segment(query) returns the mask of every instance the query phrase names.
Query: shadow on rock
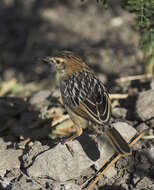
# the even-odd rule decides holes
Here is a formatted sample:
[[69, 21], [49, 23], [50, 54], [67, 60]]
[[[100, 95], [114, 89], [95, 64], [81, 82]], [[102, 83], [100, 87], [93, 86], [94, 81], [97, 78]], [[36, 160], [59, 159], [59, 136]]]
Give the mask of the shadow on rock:
[[99, 150], [95, 141], [91, 139], [88, 135], [84, 134], [83, 135], [77, 138], [77, 139], [80, 143], [83, 149], [86, 154], [92, 161], [96, 161], [97, 160], [100, 158], [100, 154]]

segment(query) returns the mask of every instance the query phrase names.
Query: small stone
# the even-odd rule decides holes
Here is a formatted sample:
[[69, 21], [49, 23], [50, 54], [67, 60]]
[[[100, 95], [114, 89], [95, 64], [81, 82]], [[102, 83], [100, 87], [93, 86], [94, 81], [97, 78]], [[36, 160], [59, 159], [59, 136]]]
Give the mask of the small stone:
[[52, 185], [52, 190], [63, 190], [61, 189], [68, 190], [82, 190], [80, 189], [82, 188], [77, 185], [72, 183], [66, 182], [68, 183], [61, 183], [63, 184], [56, 182], [55, 181]]
[[136, 110], [138, 115], [143, 121], [145, 120], [152, 119], [150, 118], [154, 117], [154, 90], [147, 90], [149, 91], [145, 91], [139, 94], [139, 95], [136, 106]]
[[22, 153], [22, 150], [6, 150], [4, 151], [0, 151], [0, 176], [4, 176], [6, 172], [6, 171], [10, 171], [12, 169], [19, 169], [20, 167], [19, 155], [20, 157]]
[[147, 189], [151, 189], [152, 190], [154, 187], [153, 183], [150, 179], [149, 177], [144, 177], [142, 180], [142, 177], [139, 181], [138, 179], [138, 183], [136, 185], [136, 189], [141, 189], [139, 190]]
[[111, 25], [114, 27], [118, 27], [122, 25], [123, 23], [123, 18], [121, 17], [116, 17], [112, 19], [111, 20]]
[[[42, 185], [38, 183], [34, 180], [27, 177], [28, 178], [26, 178], [22, 176], [22, 177], [14, 182], [10, 184], [11, 186], [11, 190], [41, 190], [46, 188], [42, 188]], [[6, 188], [9, 189], [10, 189], [10, 188]]]
[[31, 97], [29, 101], [30, 103], [30, 104], [34, 105], [39, 104], [42, 102], [43, 102], [51, 95], [51, 91], [47, 90], [44, 90], [40, 91], [36, 93]]
[[149, 148], [147, 151], [148, 156], [149, 154], [149, 158], [152, 163], [154, 163], [154, 147]]
[[153, 89], [154, 91], [154, 80], [153, 78], [150, 84], [151, 89]]
[[2, 139], [4, 138], [0, 138], [0, 151], [5, 150], [7, 147], [7, 143]]
[[141, 132], [145, 130], [149, 129], [149, 126], [144, 123], [142, 123], [138, 125], [136, 129], [137, 129], [138, 132]]
[[109, 178], [110, 178], [116, 175], [117, 174], [117, 170], [113, 167], [111, 167], [106, 171], [105, 176]]
[[81, 188], [77, 185], [72, 183], [68, 183], [65, 185], [65, 189], [68, 190], [81, 190]]
[[124, 108], [122, 108], [116, 107], [112, 109], [112, 115], [117, 118], [125, 118], [127, 113], [127, 110]]

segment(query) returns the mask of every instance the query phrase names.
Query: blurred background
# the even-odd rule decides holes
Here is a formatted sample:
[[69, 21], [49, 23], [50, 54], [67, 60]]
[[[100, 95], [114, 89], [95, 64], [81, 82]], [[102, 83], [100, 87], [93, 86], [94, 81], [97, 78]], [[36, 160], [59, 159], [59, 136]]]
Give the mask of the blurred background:
[[142, 74], [144, 70], [144, 66], [142, 62], [143, 58], [142, 53], [139, 47], [139, 40], [140, 36], [133, 26], [135, 15], [129, 13], [121, 8], [120, 1], [110, 0], [108, 10], [104, 9], [102, 1], [98, 3], [95, 1], [83, 1], [78, 0], [74, 1], [64, 0], [25, 0], [1, 0], [0, 3], [0, 80], [2, 81], [9, 80], [13, 78], [22, 83], [32, 82], [42, 84], [44, 88], [49, 87], [48, 79], [50, 75], [48, 72], [48, 66], [37, 61], [39, 57], [49, 55], [51, 55], [60, 50], [69, 50], [77, 52], [95, 71], [100, 78], [105, 83], [109, 83], [122, 76], [125, 76], [137, 74]]
[[[153, 1], [125, 0], [32, 0], [0, 0], [0, 154], [0, 189], [24, 189], [30, 190], [35, 189], [64, 189], [64, 183], [60, 188], [59, 183], [59, 178], [54, 178], [56, 171], [51, 172], [54, 166], [61, 166], [56, 175], [63, 174], [64, 168], [77, 167], [70, 171], [81, 174], [77, 179], [71, 176], [73, 183], [81, 184], [85, 184], [85, 180], [96, 173], [97, 167], [89, 165], [84, 173], [80, 172], [76, 172], [79, 168], [79, 164], [84, 165], [78, 162], [70, 154], [74, 161], [74, 164], [69, 165], [70, 159], [66, 160], [66, 167], [61, 164], [68, 153], [68, 149], [62, 150], [63, 145], [56, 146], [61, 137], [67, 137], [75, 131], [73, 124], [60, 100], [60, 94], [56, 75], [50, 73], [49, 66], [39, 60], [43, 56], [50, 56], [61, 50], [68, 50], [73, 51], [80, 55], [93, 69], [112, 95], [112, 115], [111, 122], [120, 123], [119, 121], [123, 121], [126, 125], [130, 124], [130, 133], [135, 129], [140, 132], [152, 126], [154, 122], [154, 80], [143, 75], [146, 69], [144, 67], [145, 58], [148, 60], [146, 65], [151, 65], [150, 70], [154, 72], [154, 6]], [[108, 177], [102, 178], [98, 184], [96, 189], [102, 190], [107, 189], [133, 189], [137, 190], [144, 189], [154, 189], [154, 148], [154, 140], [149, 140], [141, 141], [132, 148], [134, 152], [131, 157], [126, 157], [118, 161]], [[77, 146], [81, 144], [86, 160], [88, 156], [92, 161], [96, 161], [102, 154], [103, 149], [99, 150], [98, 141], [88, 130], [79, 139]], [[122, 8], [121, 2], [125, 2], [127, 7], [131, 13]], [[47, 152], [50, 148], [56, 151], [47, 156]], [[104, 8], [103, 1], [108, 1], [108, 9]], [[76, 155], [83, 155], [77, 147]], [[133, 77], [127, 77], [133, 75], [140, 75], [141, 78]], [[40, 162], [36, 168], [33, 164], [37, 163], [40, 157]], [[40, 167], [42, 173], [36, 181], [35, 177], [40, 174]], [[150, 134], [153, 138], [154, 131], [150, 129]], [[124, 81], [116, 80], [123, 77], [126, 77]], [[102, 156], [101, 166], [105, 159]], [[53, 160], [53, 155], [58, 158]], [[73, 174], [68, 172], [68, 177]], [[66, 181], [70, 182], [70, 178]]]

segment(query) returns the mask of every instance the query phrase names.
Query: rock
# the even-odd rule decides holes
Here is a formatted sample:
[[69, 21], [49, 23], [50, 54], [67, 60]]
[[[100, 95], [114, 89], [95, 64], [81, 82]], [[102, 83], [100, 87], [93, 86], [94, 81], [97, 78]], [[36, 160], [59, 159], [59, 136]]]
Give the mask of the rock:
[[149, 129], [149, 127], [150, 126], [146, 125], [146, 123], [140, 123], [136, 128], [139, 133], [140, 131], [140, 133], [145, 130]]
[[[1, 184], [0, 188], [1, 186], [5, 189], [10, 189], [11, 186], [11, 190], [12, 190], [12, 188], [14, 184], [11, 182], [16, 180], [14, 179], [17, 179], [20, 175], [21, 177], [21, 173], [20, 169], [14, 168], [16, 169], [13, 169], [9, 171], [7, 170], [6, 174], [5, 175], [5, 176], [0, 178], [0, 184]], [[19, 188], [17, 189], [22, 189], [20, 188]]]
[[[81, 188], [77, 185], [72, 183], [68, 183], [64, 185], [65, 189], [68, 190], [81, 190]], [[60, 190], [60, 189], [59, 188], [59, 190]]]
[[[88, 141], [85, 142], [85, 146], [80, 144], [77, 140], [75, 140], [69, 143], [69, 145], [74, 152], [73, 157], [72, 155], [66, 147], [65, 145], [58, 144], [57, 146], [52, 149], [48, 150], [36, 157], [36, 158], [33, 163], [27, 170], [28, 175], [32, 177], [42, 177], [40, 178], [47, 177], [52, 178], [57, 181], [61, 181], [61, 182], [73, 179], [78, 177], [87, 169], [93, 165], [94, 165], [96, 169], [100, 169], [113, 155], [115, 152], [110, 144], [106, 138], [102, 135], [103, 143], [98, 145], [99, 147], [100, 154], [97, 159], [96, 161], [89, 156], [90, 155], [89, 151], [93, 152], [93, 154], [97, 153], [96, 148], [88, 146]], [[122, 134], [127, 141], [129, 141], [136, 134], [136, 130], [132, 127], [126, 123], [122, 122], [118, 122], [114, 124], [114, 125], [118, 131]], [[114, 176], [116, 172], [114, 168], [113, 168], [108, 171], [107, 176]], [[85, 136], [83, 140], [84, 142], [85, 138]], [[80, 137], [82, 139], [83, 137], [84, 136]]]
[[122, 108], [116, 107], [112, 109], [112, 115], [117, 118], [125, 118], [127, 113], [127, 110], [124, 108]]
[[9, 186], [11, 186], [11, 189], [12, 190], [42, 190], [46, 189], [41, 187], [43, 186], [34, 180], [29, 178], [24, 179], [23, 175], [21, 178], [12, 183], [11, 181], [11, 184], [6, 188], [9, 189], [10, 189]]
[[[135, 145], [134, 143], [133, 150], [134, 150], [138, 152], [139, 152], [144, 150], [144, 152], [146, 148], [147, 150], [147, 145], [145, 146], [142, 145], [144, 144], [142, 143], [147, 142], [141, 139], [142, 140], [138, 141]], [[145, 130], [149, 129], [150, 132], [149, 126], [144, 123], [140, 123], [137, 127], [136, 125], [136, 130], [137, 130], [139, 134]]]
[[153, 78], [150, 84], [151, 89], [153, 89], [154, 91], [154, 78]]
[[113, 125], [119, 132], [124, 138], [127, 142], [129, 142], [131, 138], [135, 136], [137, 132], [135, 128], [134, 128], [130, 125], [128, 123], [122, 122], [117, 122], [113, 124]]
[[154, 117], [154, 90], [147, 90], [149, 91], [145, 91], [139, 94], [139, 95], [136, 106], [136, 111], [139, 117], [143, 120], [147, 120], [153, 117]]
[[147, 151], [148, 157], [150, 159], [151, 163], [154, 163], [154, 147], [150, 147]]
[[41, 91], [40, 91], [36, 93], [31, 97], [29, 101], [31, 103], [29, 104], [36, 105], [41, 103], [42, 105], [42, 102], [47, 101], [47, 98], [51, 95], [51, 91], [47, 90], [43, 90]]
[[38, 177], [42, 177], [49, 176], [58, 181], [64, 181], [78, 177], [84, 169], [86, 169], [92, 165], [93, 161], [88, 158], [82, 148], [82, 147], [79, 142], [75, 140], [76, 141], [71, 142], [70, 145], [74, 152], [74, 156], [72, 156], [68, 150], [65, 145], [58, 144], [54, 149], [51, 149], [38, 156], [31, 167], [29, 168], [27, 172], [28, 172], [29, 176]]
[[10, 171], [12, 169], [19, 169], [20, 167], [19, 155], [20, 157], [22, 153], [22, 150], [6, 150], [4, 151], [0, 151], [0, 176], [4, 176], [6, 172], [6, 171]]
[[117, 174], [117, 170], [113, 167], [111, 167], [106, 171], [105, 176], [109, 178], [110, 178], [116, 175]]
[[0, 137], [0, 151], [5, 150], [7, 147], [8, 143], [7, 143], [3, 140], [4, 139]]
[[37, 156], [38, 155], [42, 153], [40, 152], [44, 152], [47, 151], [49, 147], [46, 145], [42, 146], [41, 142], [39, 141], [34, 141], [34, 143], [30, 150], [26, 153], [24, 154], [22, 158], [23, 160], [24, 168], [28, 168], [31, 164], [32, 166], [33, 161]]
[[11, 180], [9, 179], [2, 178], [4, 179], [0, 180], [0, 188], [4, 189], [8, 189], [6, 188], [12, 185], [11, 183]]
[[81, 186], [80, 188], [78, 185], [71, 183], [68, 182], [68, 183], [61, 184], [57, 182], [54, 182], [52, 185], [52, 190], [59, 190], [63, 189], [68, 190], [81, 190]]
[[141, 189], [139, 190], [144, 189], [152, 189], [150, 190], [154, 189], [154, 186], [152, 180], [148, 177], [143, 177], [145, 178], [141, 178], [137, 181], [136, 185], [136, 189]]

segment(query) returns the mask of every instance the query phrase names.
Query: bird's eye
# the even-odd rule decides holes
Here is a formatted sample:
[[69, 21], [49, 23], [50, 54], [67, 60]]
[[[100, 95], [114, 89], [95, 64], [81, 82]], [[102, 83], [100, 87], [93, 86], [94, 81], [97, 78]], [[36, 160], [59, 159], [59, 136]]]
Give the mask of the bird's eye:
[[60, 61], [58, 60], [55, 62], [58, 64], [60, 64]]

